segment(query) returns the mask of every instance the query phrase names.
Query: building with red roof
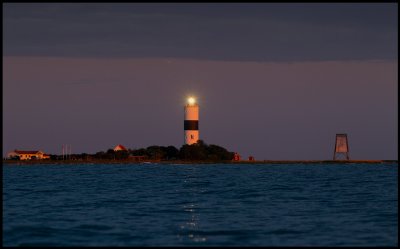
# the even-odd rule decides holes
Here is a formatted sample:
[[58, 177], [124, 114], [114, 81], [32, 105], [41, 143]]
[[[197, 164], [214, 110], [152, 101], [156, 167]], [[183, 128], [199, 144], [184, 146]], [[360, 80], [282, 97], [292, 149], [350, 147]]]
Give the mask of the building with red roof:
[[124, 146], [119, 144], [120, 145], [118, 145], [112, 150], [117, 151], [128, 151]]

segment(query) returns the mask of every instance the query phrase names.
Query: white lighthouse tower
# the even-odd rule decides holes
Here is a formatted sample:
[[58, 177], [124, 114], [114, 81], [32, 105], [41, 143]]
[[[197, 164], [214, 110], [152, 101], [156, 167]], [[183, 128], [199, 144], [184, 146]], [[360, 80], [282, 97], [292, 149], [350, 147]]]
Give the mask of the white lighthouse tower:
[[187, 103], [184, 108], [184, 138], [185, 144], [190, 145], [197, 142], [199, 139], [199, 107], [194, 97], [189, 97], [187, 101]]

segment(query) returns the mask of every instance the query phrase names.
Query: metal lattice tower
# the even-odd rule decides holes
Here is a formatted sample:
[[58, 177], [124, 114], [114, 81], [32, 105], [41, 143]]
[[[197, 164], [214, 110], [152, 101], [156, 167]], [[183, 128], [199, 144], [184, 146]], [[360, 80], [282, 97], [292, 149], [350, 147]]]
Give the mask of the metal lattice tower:
[[348, 143], [347, 134], [336, 134], [335, 148], [333, 158], [333, 160], [337, 160], [339, 156], [343, 156], [347, 159], [345, 160], [349, 160], [349, 148]]

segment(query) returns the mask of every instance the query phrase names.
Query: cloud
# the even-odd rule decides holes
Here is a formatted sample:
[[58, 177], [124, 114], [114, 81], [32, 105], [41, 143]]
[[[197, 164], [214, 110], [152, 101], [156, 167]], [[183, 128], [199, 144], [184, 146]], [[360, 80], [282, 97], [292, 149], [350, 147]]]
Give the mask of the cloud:
[[117, 4], [65, 4], [5, 4], [4, 9], [4, 54], [10, 56], [18, 55], [23, 56], [106, 57], [124, 57], [131, 58], [154, 57], [173, 57], [215, 60], [257, 61], [357, 60], [384, 59], [397, 59], [397, 4], [355, 4], [351, 5], [335, 4], [281, 4]]

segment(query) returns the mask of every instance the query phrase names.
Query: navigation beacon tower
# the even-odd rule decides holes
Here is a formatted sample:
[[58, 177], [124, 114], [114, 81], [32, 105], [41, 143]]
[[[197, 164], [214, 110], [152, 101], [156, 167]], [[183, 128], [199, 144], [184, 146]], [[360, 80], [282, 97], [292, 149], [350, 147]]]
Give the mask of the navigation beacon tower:
[[199, 107], [194, 97], [189, 97], [187, 101], [187, 103], [184, 107], [184, 138], [185, 144], [190, 145], [197, 142], [199, 139]]

